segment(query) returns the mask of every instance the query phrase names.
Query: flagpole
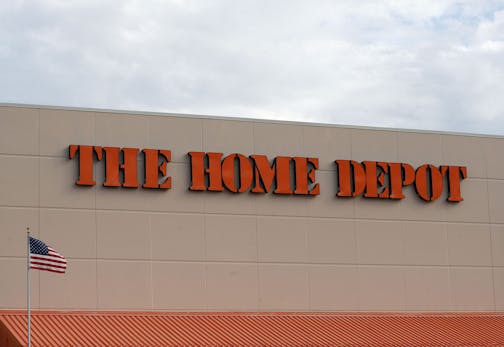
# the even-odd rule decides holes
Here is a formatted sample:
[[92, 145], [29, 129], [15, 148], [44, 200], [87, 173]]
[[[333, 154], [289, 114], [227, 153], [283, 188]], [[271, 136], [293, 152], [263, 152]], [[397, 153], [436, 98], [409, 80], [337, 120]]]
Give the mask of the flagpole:
[[29, 227], [27, 227], [27, 339], [28, 347], [31, 347], [31, 326], [30, 321], [31, 316], [30, 297], [30, 234]]

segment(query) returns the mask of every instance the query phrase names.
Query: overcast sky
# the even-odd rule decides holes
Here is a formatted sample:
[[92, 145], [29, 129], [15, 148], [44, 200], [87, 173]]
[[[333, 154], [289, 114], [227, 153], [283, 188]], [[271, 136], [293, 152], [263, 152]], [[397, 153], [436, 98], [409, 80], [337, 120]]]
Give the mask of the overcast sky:
[[0, 2], [0, 102], [186, 113], [401, 128], [455, 131], [504, 135], [504, 0], [447, 1], [439, 0], [337, 1], [213, 0], [189, 1], [177, 0], [139, 1], [67, 0], [24, 1], [6, 0]]

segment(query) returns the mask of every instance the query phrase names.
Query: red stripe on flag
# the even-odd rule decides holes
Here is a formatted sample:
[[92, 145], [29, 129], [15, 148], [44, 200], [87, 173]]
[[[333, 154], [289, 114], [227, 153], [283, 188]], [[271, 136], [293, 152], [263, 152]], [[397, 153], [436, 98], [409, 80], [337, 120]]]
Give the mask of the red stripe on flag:
[[50, 267], [35, 266], [31, 266], [31, 268], [35, 269], [48, 271], [56, 273], [65, 273], [65, 271], [64, 269], [62, 270]]
[[66, 265], [62, 266], [58, 264], [54, 264], [46, 262], [40, 262], [32, 261], [31, 260], [30, 265], [35, 265], [48, 266], [56, 268], [65, 269], [66, 269], [67, 266]]
[[53, 249], [52, 248], [48, 248], [48, 251], [49, 255], [58, 256], [56, 257], [64, 258], [64, 257]]
[[67, 262], [65, 259], [55, 258], [49, 256], [31, 255], [31, 259], [34, 259], [42, 261], [51, 261], [57, 263], [66, 264]]

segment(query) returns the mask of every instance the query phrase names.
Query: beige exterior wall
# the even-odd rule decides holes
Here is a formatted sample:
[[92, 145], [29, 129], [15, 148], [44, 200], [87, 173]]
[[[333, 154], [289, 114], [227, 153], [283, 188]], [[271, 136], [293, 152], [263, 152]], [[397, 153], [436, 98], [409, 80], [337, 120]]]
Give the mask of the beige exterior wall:
[[[26, 227], [30, 226], [35, 235], [65, 255], [70, 263], [66, 275], [32, 271], [32, 308], [41, 309], [243, 311], [504, 311], [504, 138], [353, 128], [246, 120], [229, 120], [192, 117], [128, 114], [0, 105], [0, 309], [23, 309], [26, 304]], [[255, 154], [318, 157], [321, 163], [315, 175], [321, 188], [320, 196], [308, 197], [200, 192], [189, 192], [190, 169], [187, 155], [189, 151]], [[448, 203], [443, 198], [429, 204], [419, 200], [411, 186], [405, 189], [406, 198], [400, 201], [336, 198], [335, 159], [405, 162], [417, 166], [424, 163], [466, 165], [469, 177], [462, 182], [463, 203]], [[96, 163], [96, 187], [81, 187], [74, 185], [77, 174], [77, 162], [67, 158], [69, 144], [170, 149], [173, 157], [168, 167], [174, 187], [167, 191], [102, 188], [103, 163]]]

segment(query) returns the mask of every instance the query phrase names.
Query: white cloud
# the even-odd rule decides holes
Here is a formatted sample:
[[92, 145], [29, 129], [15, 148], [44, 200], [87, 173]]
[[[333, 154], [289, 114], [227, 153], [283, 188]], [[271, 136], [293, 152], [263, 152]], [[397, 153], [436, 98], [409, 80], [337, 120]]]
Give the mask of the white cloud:
[[0, 5], [0, 101], [241, 116], [383, 126], [504, 134], [504, 1], [330, 1], [96, 1], [55, 1], [5, 2]]

